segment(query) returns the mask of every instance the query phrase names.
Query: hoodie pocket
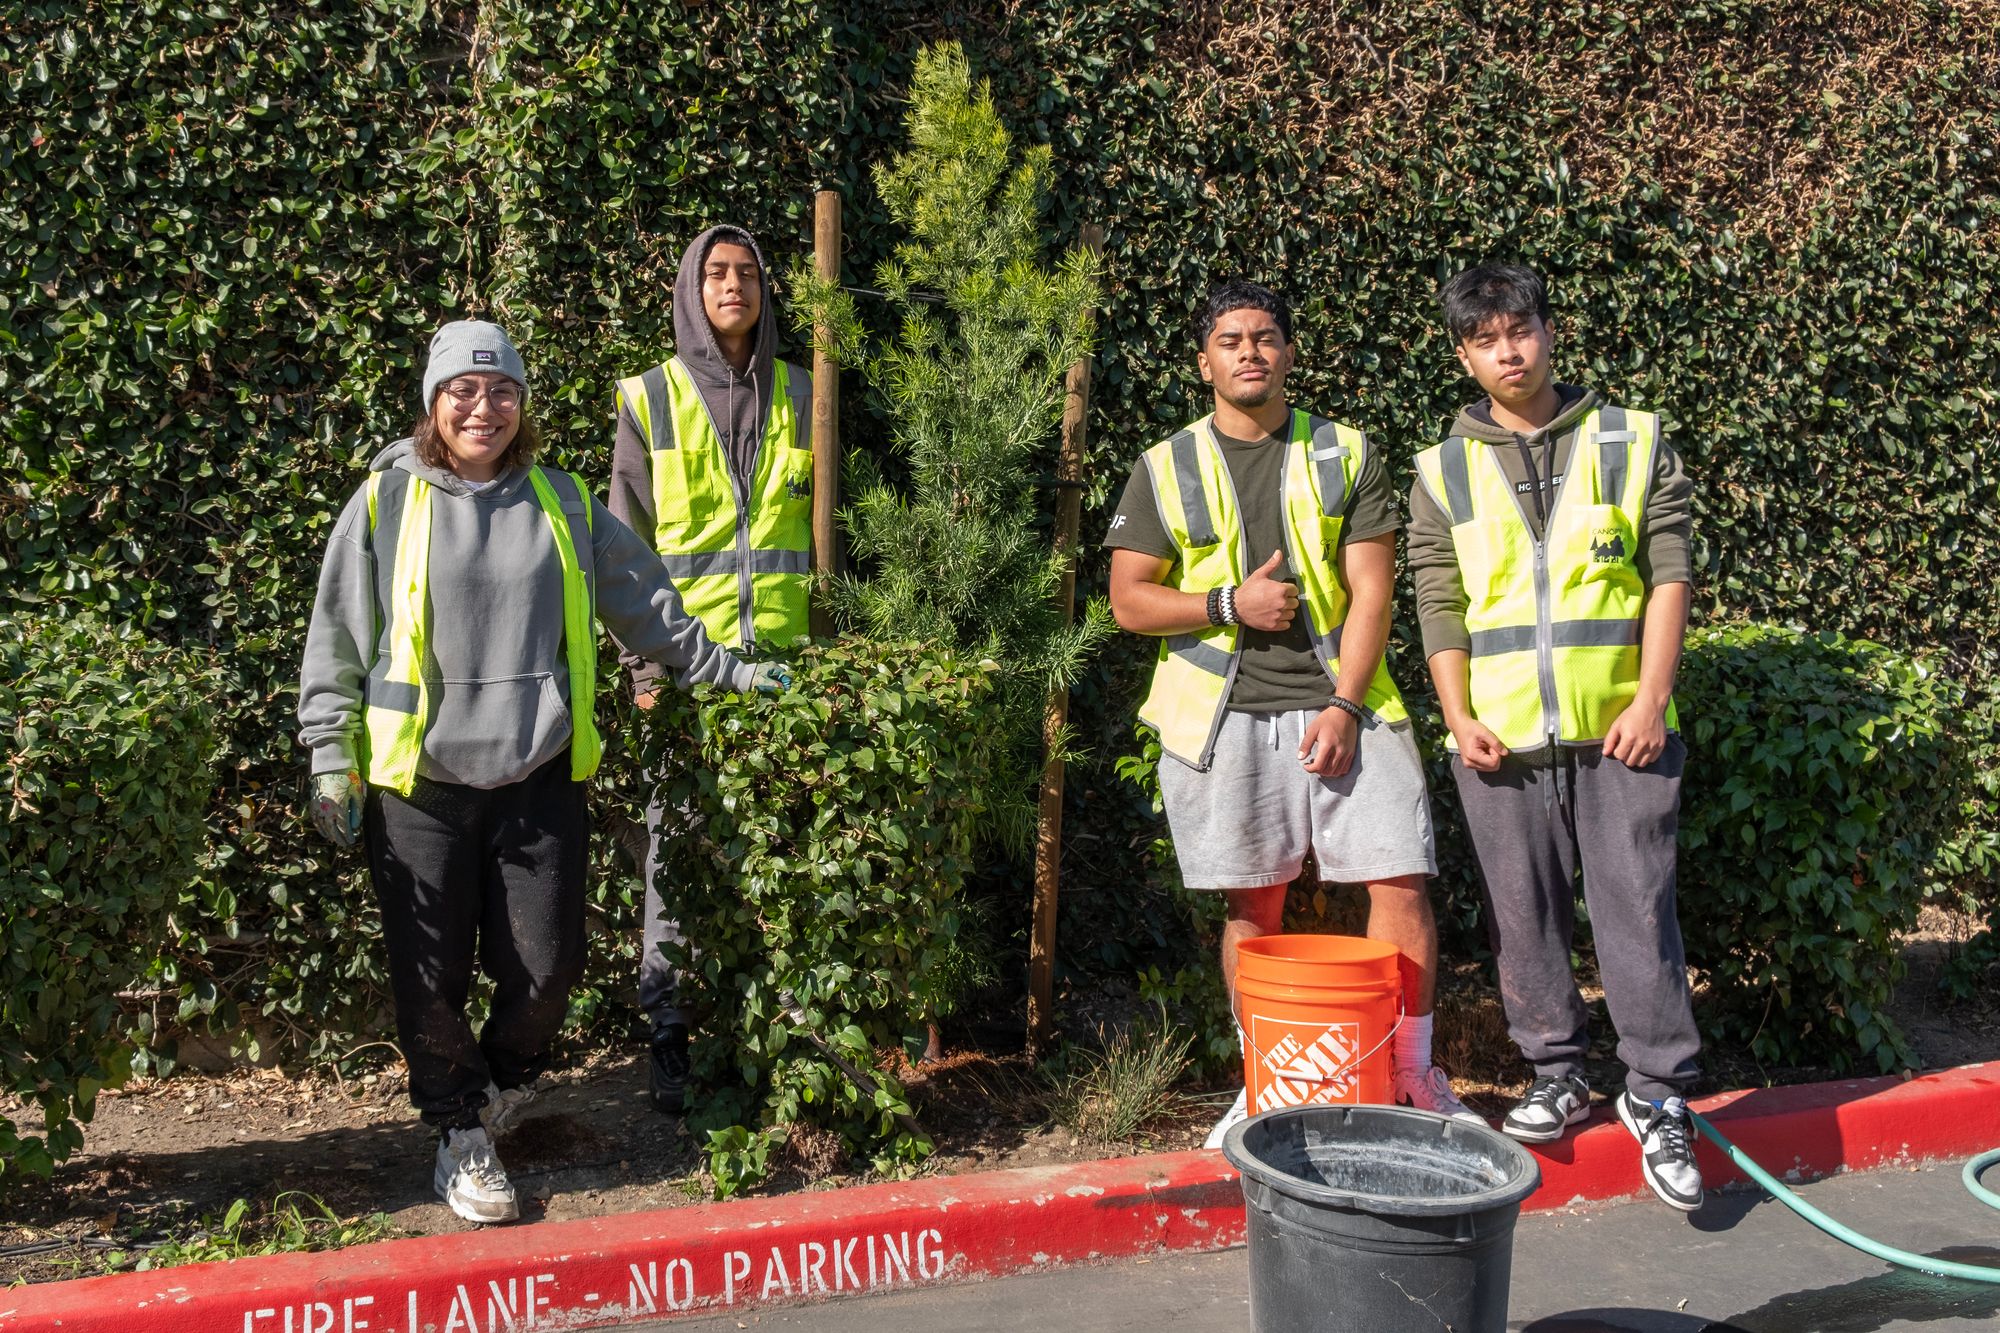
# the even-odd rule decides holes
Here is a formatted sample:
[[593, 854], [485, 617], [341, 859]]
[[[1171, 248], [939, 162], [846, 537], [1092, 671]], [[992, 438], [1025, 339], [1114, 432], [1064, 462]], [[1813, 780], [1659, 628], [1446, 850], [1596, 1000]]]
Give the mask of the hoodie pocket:
[[561, 751], [572, 733], [572, 716], [552, 673], [543, 672], [496, 678], [435, 682], [436, 711], [424, 739], [424, 750], [434, 776], [475, 786], [497, 786], [517, 780]]

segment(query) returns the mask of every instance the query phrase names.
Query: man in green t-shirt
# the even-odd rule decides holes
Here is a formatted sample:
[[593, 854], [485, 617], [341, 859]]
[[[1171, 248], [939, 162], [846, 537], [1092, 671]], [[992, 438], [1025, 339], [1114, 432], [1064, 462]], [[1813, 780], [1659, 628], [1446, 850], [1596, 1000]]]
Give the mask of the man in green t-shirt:
[[[1151, 450], [1132, 474], [1110, 525], [1112, 608], [1124, 629], [1166, 640], [1142, 716], [1162, 732], [1161, 790], [1185, 886], [1228, 896], [1221, 962], [1233, 1000], [1239, 943], [1280, 930], [1286, 889], [1311, 851], [1322, 881], [1366, 884], [1370, 900], [1369, 935], [1402, 951], [1406, 1015], [1393, 1040], [1394, 1089], [1397, 1101], [1482, 1124], [1456, 1097], [1430, 1054], [1437, 935], [1426, 889], [1436, 861], [1422, 764], [1393, 682], [1382, 672], [1395, 570], [1396, 499], [1379, 456], [1359, 432], [1291, 408], [1283, 392], [1294, 358], [1290, 309], [1279, 296], [1258, 284], [1230, 280], [1212, 291], [1197, 321], [1198, 366], [1214, 392], [1214, 413]], [[1249, 1111], [1242, 1095], [1210, 1136], [1210, 1146]], [[1320, 592], [1301, 605], [1300, 580]]]

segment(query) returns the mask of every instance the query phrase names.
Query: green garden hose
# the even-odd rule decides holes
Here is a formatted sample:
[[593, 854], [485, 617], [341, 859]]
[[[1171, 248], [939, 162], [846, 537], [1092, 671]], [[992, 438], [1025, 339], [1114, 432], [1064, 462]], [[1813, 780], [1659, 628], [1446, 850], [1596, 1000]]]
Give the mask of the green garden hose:
[[[1740, 1168], [1782, 1204], [1829, 1236], [1886, 1262], [1934, 1275], [2000, 1285], [2000, 1268], [1947, 1261], [1891, 1247], [1852, 1230], [1799, 1197], [1724, 1136], [1701, 1114], [1689, 1111], [1693, 1124]], [[1980, 1154], [1966, 1162], [1961, 1176], [1967, 1188], [1980, 1202], [2000, 1210], [2000, 1195], [1982, 1186], [1979, 1179], [1982, 1172], [2000, 1162], [2000, 1148]]]

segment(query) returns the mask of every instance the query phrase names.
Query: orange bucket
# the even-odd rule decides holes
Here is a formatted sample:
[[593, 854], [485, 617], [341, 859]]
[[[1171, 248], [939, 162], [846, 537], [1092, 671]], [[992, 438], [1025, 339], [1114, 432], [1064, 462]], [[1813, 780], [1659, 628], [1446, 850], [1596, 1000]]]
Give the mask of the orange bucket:
[[1391, 1054], [1387, 1043], [1401, 1022], [1400, 952], [1391, 944], [1356, 937], [1300, 934], [1263, 936], [1240, 943], [1237, 958], [1237, 1017], [1245, 1036], [1245, 1082], [1251, 1114], [1299, 1105], [1388, 1104], [1391, 1099]]

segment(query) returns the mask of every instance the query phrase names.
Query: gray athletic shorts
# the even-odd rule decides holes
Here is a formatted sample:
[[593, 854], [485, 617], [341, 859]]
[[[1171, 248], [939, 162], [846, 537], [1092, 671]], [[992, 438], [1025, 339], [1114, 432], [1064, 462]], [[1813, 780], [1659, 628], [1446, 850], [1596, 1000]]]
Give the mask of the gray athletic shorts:
[[1434, 836], [1422, 764], [1410, 726], [1372, 721], [1361, 728], [1356, 757], [1345, 775], [1333, 780], [1305, 773], [1297, 754], [1304, 731], [1319, 709], [1277, 713], [1225, 712], [1210, 769], [1204, 773], [1167, 755], [1161, 759], [1159, 772], [1165, 807], [1185, 886], [1191, 889], [1252, 888], [1287, 883], [1296, 878], [1310, 849], [1324, 882], [1365, 883], [1414, 874], [1435, 875]]

